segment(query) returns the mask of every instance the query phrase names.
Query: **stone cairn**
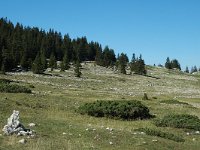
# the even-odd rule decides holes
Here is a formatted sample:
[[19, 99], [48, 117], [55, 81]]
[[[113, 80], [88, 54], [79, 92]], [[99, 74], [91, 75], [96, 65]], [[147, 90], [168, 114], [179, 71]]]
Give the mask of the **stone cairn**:
[[7, 126], [6, 124], [2, 130], [3, 131], [5, 135], [9, 135], [16, 134], [19, 136], [23, 136], [27, 135], [34, 136], [33, 130], [32, 132], [30, 129], [27, 129], [20, 123], [19, 118], [19, 111], [14, 110], [12, 115], [7, 119]]

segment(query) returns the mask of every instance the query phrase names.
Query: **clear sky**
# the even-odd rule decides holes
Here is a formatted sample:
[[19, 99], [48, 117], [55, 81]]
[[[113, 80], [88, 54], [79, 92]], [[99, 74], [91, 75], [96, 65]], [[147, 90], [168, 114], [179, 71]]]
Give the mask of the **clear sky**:
[[19, 22], [26, 26], [35, 26], [47, 30], [51, 28], [64, 34], [70, 33], [69, 34], [71, 38], [86, 36], [89, 41], [98, 41], [103, 46], [107, 45], [115, 50], [116, 54], [118, 53], [125, 52], [131, 58], [133, 52], [137, 55], [142, 54], [147, 64], [164, 64], [168, 55], [172, 59], [174, 58], [178, 59], [184, 71], [186, 64], [190, 67], [194, 65], [200, 66], [200, 0], [2, 0], [0, 3], [0, 17], [6, 17], [14, 23]]

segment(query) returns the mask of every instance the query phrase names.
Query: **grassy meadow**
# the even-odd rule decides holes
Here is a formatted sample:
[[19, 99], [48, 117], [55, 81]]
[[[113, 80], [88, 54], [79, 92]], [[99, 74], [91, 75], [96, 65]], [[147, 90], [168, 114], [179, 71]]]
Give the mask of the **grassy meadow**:
[[[0, 79], [8, 79], [14, 81], [9, 84], [16, 84], [24, 86], [31, 89], [32, 93], [0, 93], [0, 129], [7, 123], [7, 118], [11, 115], [13, 110], [20, 110], [20, 120], [27, 128], [29, 123], [36, 123], [36, 126], [30, 129], [37, 131], [35, 138], [19, 137], [15, 135], [5, 137], [0, 130], [0, 150], [10, 150], [14, 149], [29, 150], [53, 150], [57, 149], [62, 150], [114, 150], [141, 150], [146, 149], [153, 150], [160, 149], [165, 150], [169, 149], [184, 150], [192, 150], [199, 149], [200, 145], [200, 135], [194, 131], [186, 129], [180, 129], [168, 127], [156, 127], [153, 122], [155, 118], [144, 120], [127, 121], [104, 118], [97, 118], [80, 114], [76, 111], [79, 106], [87, 102], [93, 102], [99, 100], [138, 100], [150, 109], [150, 113], [159, 118], [172, 113], [179, 114], [190, 114], [200, 117], [200, 76], [187, 74], [174, 70], [172, 71], [162, 68], [148, 66], [148, 76], [130, 75], [124, 75], [118, 74], [110, 68], [104, 68], [90, 63], [82, 64], [83, 67], [81, 71], [83, 75], [79, 78], [74, 77], [73, 68], [64, 72], [60, 72], [56, 70], [52, 72], [48, 72], [44, 75], [35, 75], [30, 72], [14, 73], [7, 73], [7, 75], [0, 75]], [[144, 132], [138, 131], [139, 128], [147, 128], [173, 134], [185, 140], [184, 142], [178, 142], [161, 137], [148, 135]], [[17, 142], [23, 138], [27, 138], [27, 144], [22, 144]], [[149, 100], [142, 100], [144, 93], [147, 93]], [[175, 102], [170, 100], [176, 100]]]

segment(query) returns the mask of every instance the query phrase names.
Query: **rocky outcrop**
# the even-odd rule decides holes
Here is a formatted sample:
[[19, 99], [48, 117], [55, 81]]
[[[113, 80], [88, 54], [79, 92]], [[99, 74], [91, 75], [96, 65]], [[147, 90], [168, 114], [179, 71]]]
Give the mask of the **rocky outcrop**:
[[14, 110], [11, 116], [7, 119], [7, 123], [2, 130], [3, 131], [5, 135], [10, 135], [14, 134], [21, 135], [33, 135], [33, 131], [29, 130], [31, 129], [27, 129], [24, 127], [25, 126], [21, 124], [19, 120], [19, 111]]

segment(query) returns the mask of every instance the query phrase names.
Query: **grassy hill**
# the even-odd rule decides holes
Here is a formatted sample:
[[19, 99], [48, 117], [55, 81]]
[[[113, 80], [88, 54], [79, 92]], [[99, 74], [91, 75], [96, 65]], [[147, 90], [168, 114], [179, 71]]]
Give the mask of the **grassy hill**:
[[[158, 127], [153, 123], [155, 118], [145, 120], [127, 121], [104, 118], [97, 118], [80, 114], [76, 111], [79, 106], [87, 102], [93, 102], [99, 100], [139, 100], [150, 109], [151, 114], [155, 114], [156, 118], [161, 118], [166, 115], [173, 113], [180, 114], [190, 114], [200, 117], [200, 76], [187, 74], [174, 70], [172, 71], [162, 68], [148, 66], [148, 76], [130, 75], [124, 75], [118, 74], [110, 68], [105, 68], [96, 66], [92, 63], [84, 63], [81, 71], [83, 75], [81, 78], [74, 77], [73, 69], [61, 73], [58, 71], [48, 72], [44, 75], [35, 75], [30, 72], [16, 73], [9, 73], [6, 75], [0, 75], [0, 78], [12, 80], [15, 84], [22, 85], [31, 89], [33, 93], [0, 93], [0, 128], [2, 129], [14, 109], [20, 111], [20, 120], [26, 126], [32, 122], [38, 124], [31, 129], [36, 131], [36, 137], [28, 139], [25, 145], [19, 144], [18, 141], [24, 137], [10, 136], [4, 136], [0, 131], [0, 149], [3, 150], [15, 149], [34, 150], [63, 149], [69, 150], [108, 149], [118, 150], [125, 149], [129, 150], [136, 149], [181, 149], [198, 149], [200, 145], [200, 135], [198, 132], [186, 129], [180, 129], [169, 127]], [[144, 131], [136, 130], [140, 128], [148, 128], [152, 130], [165, 132], [183, 138], [186, 142], [178, 142], [162, 137], [149, 135]], [[151, 100], [141, 100], [145, 92]]]

